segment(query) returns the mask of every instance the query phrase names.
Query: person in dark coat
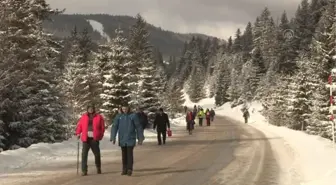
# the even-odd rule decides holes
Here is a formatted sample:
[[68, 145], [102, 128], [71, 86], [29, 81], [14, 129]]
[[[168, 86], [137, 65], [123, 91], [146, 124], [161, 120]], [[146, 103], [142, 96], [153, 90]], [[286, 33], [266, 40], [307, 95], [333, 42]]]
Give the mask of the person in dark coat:
[[248, 113], [248, 109], [244, 109], [243, 114], [244, 120], [245, 118], [245, 123], [248, 123], [248, 119], [250, 116], [249, 111]]
[[210, 117], [212, 122], [214, 121], [215, 113], [215, 112], [211, 107], [210, 113]]
[[184, 106], [184, 112], [187, 113], [188, 109], [188, 107], [186, 106]]
[[121, 147], [122, 155], [122, 175], [126, 175], [130, 176], [132, 175], [134, 158], [133, 157], [133, 151], [136, 144], [136, 137], [138, 140], [138, 144], [141, 146], [145, 138], [143, 134], [143, 130], [138, 118], [139, 117], [135, 114], [130, 112], [130, 108], [127, 106], [123, 106], [122, 108], [122, 112], [117, 119], [114, 120], [114, 123], [111, 129], [111, 135], [110, 140], [114, 145], [116, 141], [116, 137], [118, 133], [118, 137], [119, 145]]
[[148, 122], [148, 118], [146, 114], [145, 114], [141, 108], [138, 108], [137, 111], [136, 115], [138, 116], [140, 124], [141, 124], [143, 129], [147, 128]]
[[103, 139], [105, 130], [105, 125], [103, 116], [97, 113], [96, 114], [95, 106], [90, 104], [87, 108], [87, 113], [83, 114], [79, 120], [77, 125], [76, 132], [77, 137], [80, 138], [83, 143], [82, 146], [82, 165], [81, 163], [82, 171], [82, 176], [86, 176], [87, 175], [88, 167], [87, 163], [89, 150], [91, 149], [94, 155], [96, 168], [97, 168], [97, 173], [101, 175], [101, 156], [100, 152], [99, 141]]
[[[162, 108], [160, 108], [158, 113], [154, 121], [153, 129], [157, 131], [157, 135], [158, 145], [165, 144], [166, 142], [166, 136], [167, 128], [170, 129], [170, 124], [168, 116], [166, 113], [164, 113]], [[161, 138], [161, 134], [162, 136], [162, 141]]]
[[198, 113], [198, 111], [196, 107], [196, 104], [195, 106], [192, 113], [193, 117], [193, 120], [195, 120]]

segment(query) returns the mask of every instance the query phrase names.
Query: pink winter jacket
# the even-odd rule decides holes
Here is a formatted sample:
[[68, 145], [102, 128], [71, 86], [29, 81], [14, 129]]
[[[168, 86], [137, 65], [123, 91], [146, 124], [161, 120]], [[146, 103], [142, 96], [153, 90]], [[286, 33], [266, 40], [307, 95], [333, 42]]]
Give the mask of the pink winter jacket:
[[[93, 118], [93, 139], [97, 141], [99, 141], [103, 138], [105, 130], [104, 117], [99, 114], [95, 114]], [[88, 113], [84, 113], [86, 114], [83, 114], [79, 121], [77, 125], [76, 131], [76, 135], [82, 134], [81, 135], [81, 140], [82, 142], [86, 142], [88, 138], [88, 129], [89, 117]]]

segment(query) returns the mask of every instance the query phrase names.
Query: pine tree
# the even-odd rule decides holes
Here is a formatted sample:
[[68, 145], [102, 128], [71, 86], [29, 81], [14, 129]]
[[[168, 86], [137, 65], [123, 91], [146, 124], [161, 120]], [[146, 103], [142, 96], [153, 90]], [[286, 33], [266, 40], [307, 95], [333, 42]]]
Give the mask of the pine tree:
[[[131, 88], [132, 92], [132, 99], [130, 103], [132, 105], [136, 105], [140, 104], [140, 97], [142, 89], [145, 89], [141, 85], [142, 81], [145, 79], [148, 81], [149, 76], [155, 73], [149, 74], [145, 73], [151, 73], [147, 70], [152, 70], [153, 66], [155, 69], [155, 63], [152, 67], [152, 47], [149, 43], [149, 34], [147, 28], [147, 24], [140, 14], [137, 14], [136, 19], [136, 23], [131, 27], [130, 32], [129, 46], [131, 53], [132, 57], [132, 61], [130, 67], [132, 71], [132, 80], [134, 83]], [[147, 65], [148, 63], [150, 69], [143, 65]], [[145, 85], [149, 87], [149, 85], [147, 81]], [[154, 89], [154, 86], [149, 88]], [[150, 71], [153, 72], [155, 71]]]
[[218, 73], [217, 74], [216, 85], [215, 100], [215, 104], [218, 106], [220, 106], [224, 104], [229, 101], [228, 91], [230, 84], [230, 72], [225, 64], [222, 63], [222, 64]]
[[187, 92], [189, 96], [191, 101], [196, 102], [200, 100], [205, 97], [204, 83], [204, 79], [205, 73], [204, 67], [202, 64], [202, 58], [201, 58], [199, 45], [195, 42], [192, 42], [193, 46], [190, 48], [194, 49], [191, 51], [190, 62], [192, 61], [192, 66], [191, 73], [189, 79], [189, 87]]
[[243, 84], [240, 100], [246, 103], [252, 101], [254, 94], [252, 93], [253, 87], [251, 87], [252, 83], [251, 84], [251, 79], [253, 74], [251, 74], [252, 70], [251, 69], [251, 62], [246, 62], [248, 63], [245, 63], [242, 69], [242, 73], [243, 81], [242, 86]]
[[257, 90], [260, 84], [260, 82], [263, 77], [266, 73], [266, 70], [264, 64], [264, 60], [261, 54], [261, 50], [257, 47], [253, 52], [252, 54], [252, 58], [250, 62], [250, 68], [249, 79], [248, 81], [250, 82], [251, 92], [253, 95], [254, 97], [257, 93]]
[[240, 94], [240, 90], [239, 85], [240, 85], [238, 80], [239, 74], [237, 70], [236, 69], [232, 69], [230, 77], [230, 85], [228, 89], [228, 94], [232, 102], [232, 106], [234, 106], [238, 105], [238, 101]]
[[[43, 32], [42, 23], [49, 16], [58, 12], [51, 9], [43, 0], [35, 1], [2, 1], [0, 5], [0, 12], [7, 12], [0, 15], [0, 33], [1, 31], [0, 40], [4, 42], [1, 47], [1, 69], [4, 73], [9, 72], [9, 76], [0, 78], [3, 86], [1, 95], [3, 100], [1, 104], [1, 123], [4, 132], [6, 132], [6, 138], [0, 140], [7, 140], [6, 145], [1, 147], [7, 149], [19, 146], [26, 147], [38, 142], [53, 142], [62, 140], [66, 138], [65, 121], [65, 114], [63, 106], [59, 99], [60, 95], [56, 88], [58, 72], [56, 66], [56, 61], [59, 51], [51, 45], [51, 40], [50, 35]], [[8, 65], [10, 61], [13, 65]]]
[[280, 23], [277, 30], [277, 42], [278, 44], [277, 49], [277, 53], [278, 57], [276, 61], [277, 62], [277, 66], [276, 67], [278, 68], [277, 72], [285, 74], [292, 74], [294, 73], [296, 69], [296, 65], [295, 61], [296, 55], [297, 55], [294, 47], [293, 48], [292, 40], [289, 39], [291, 38], [286, 38], [284, 37], [284, 33], [289, 31], [291, 30], [289, 22], [287, 16], [286, 12], [284, 12], [281, 17]]
[[331, 126], [328, 119], [329, 111], [329, 102], [328, 104], [329, 93], [325, 86], [325, 79], [327, 79], [329, 75], [331, 70], [334, 66], [334, 62], [332, 58], [336, 53], [335, 50], [336, 30], [335, 25], [336, 27], [335, 5], [335, 1], [328, 1], [328, 6], [327, 4], [326, 9], [321, 18], [317, 29], [317, 33], [316, 39], [313, 39], [312, 54], [311, 64], [315, 66], [313, 74], [318, 74], [317, 84], [316, 82], [317, 87], [313, 95], [312, 99], [314, 99], [313, 104], [312, 110], [313, 112], [311, 120], [308, 124], [307, 128], [307, 132], [311, 134], [316, 134], [320, 135], [324, 137], [331, 138]]
[[295, 37], [294, 37], [292, 45], [294, 46], [296, 51], [298, 52], [297, 54], [298, 56], [300, 51], [306, 52], [309, 51], [309, 46], [311, 42], [313, 32], [311, 30], [311, 18], [309, 10], [309, 4], [308, 0], [302, 0], [300, 5], [297, 10], [296, 13], [294, 21], [294, 26]]
[[252, 51], [253, 47], [253, 37], [252, 24], [249, 22], [246, 27], [244, 33], [242, 37], [242, 45], [243, 55], [244, 61], [247, 61], [250, 57], [250, 52]]
[[123, 37], [123, 32], [119, 27], [115, 32], [115, 36], [109, 45], [110, 47], [109, 62], [105, 68], [110, 69], [104, 77], [103, 90], [100, 96], [103, 101], [102, 108], [101, 110], [107, 119], [110, 120], [113, 116], [115, 109], [121, 106], [128, 105], [131, 100], [130, 84], [130, 80], [131, 72], [129, 68], [131, 61], [131, 55], [128, 47], [126, 38]]
[[299, 130], [299, 129], [304, 130], [306, 129], [306, 126], [310, 117], [312, 101], [308, 98], [312, 96], [312, 91], [311, 86], [309, 82], [309, 78], [311, 78], [313, 74], [309, 75], [308, 74], [309, 69], [307, 69], [309, 61], [307, 56], [301, 56], [299, 62], [298, 60], [299, 71], [293, 78], [290, 83], [288, 89], [290, 100], [289, 108], [287, 111], [291, 118], [288, 121], [287, 126], [292, 129]]
[[243, 40], [242, 42], [241, 32], [240, 29], [237, 29], [235, 37], [233, 44], [233, 50], [236, 54], [237, 53], [242, 51], [242, 46], [243, 48], [242, 44]]
[[153, 109], [157, 109], [160, 105], [157, 92], [157, 86], [159, 82], [158, 76], [155, 73], [155, 66], [156, 68], [155, 61], [150, 57], [146, 59], [148, 60], [147, 61], [145, 60], [142, 68], [141, 69], [141, 78], [140, 76], [141, 81], [141, 85], [139, 105], [140, 105], [145, 109], [149, 109], [149, 110]]
[[233, 40], [231, 36], [230, 36], [228, 40], [228, 42], [226, 47], [226, 51], [229, 53], [231, 53], [233, 50]]
[[66, 70], [64, 74], [64, 88], [65, 93], [68, 98], [68, 106], [71, 111], [71, 114], [74, 116], [73, 121], [77, 120], [81, 113], [86, 112], [86, 106], [89, 104], [93, 97], [89, 90], [89, 77], [88, 72], [90, 60], [93, 60], [92, 55], [91, 46], [92, 42], [88, 35], [87, 36], [87, 31], [84, 30], [80, 35], [74, 30], [72, 34], [72, 39], [73, 44], [69, 52], [69, 57], [65, 67]]
[[182, 86], [178, 85], [180, 84], [176, 82], [178, 81], [174, 81], [171, 86], [167, 89], [168, 93], [167, 92], [168, 97], [167, 97], [165, 105], [168, 105], [168, 110], [174, 113], [179, 113], [181, 112], [181, 108], [184, 102], [185, 102]]
[[161, 107], [163, 107], [165, 103], [163, 99], [167, 98], [165, 96], [167, 93], [164, 92], [167, 90], [168, 80], [168, 78], [165, 71], [163, 67], [161, 67], [157, 72], [155, 78], [155, 82], [158, 82], [154, 85], [156, 88], [156, 94], [160, 103]]

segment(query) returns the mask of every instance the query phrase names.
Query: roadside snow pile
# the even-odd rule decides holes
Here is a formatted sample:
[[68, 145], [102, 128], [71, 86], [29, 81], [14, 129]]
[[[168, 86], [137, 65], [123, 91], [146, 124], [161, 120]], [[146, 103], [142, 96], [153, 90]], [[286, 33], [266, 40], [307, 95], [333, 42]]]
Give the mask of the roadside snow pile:
[[[270, 135], [282, 137], [285, 145], [286, 145], [291, 149], [295, 156], [296, 161], [300, 167], [301, 175], [305, 181], [300, 184], [302, 185], [331, 185], [336, 183], [336, 147], [331, 141], [318, 136], [309, 135], [303, 132], [289, 129], [285, 127], [279, 127], [268, 124], [265, 118], [258, 112], [263, 109], [260, 103], [253, 102], [250, 106], [249, 110], [250, 114], [249, 124], [254, 127], [265, 133], [265, 135]], [[243, 118], [241, 110], [241, 106], [231, 108], [230, 102], [216, 109], [216, 114], [226, 116], [241, 122], [243, 123]]]
[[[23, 168], [32, 167], [53, 163], [55, 163], [73, 160], [77, 153], [77, 145], [78, 141], [75, 137], [60, 143], [48, 144], [50, 143], [42, 143], [34, 144], [27, 148], [22, 148], [15, 150], [11, 150], [5, 151], [0, 153], [0, 174], [7, 173], [14, 170]], [[105, 133], [104, 137], [100, 144], [102, 150], [119, 150], [118, 146], [110, 143], [110, 128], [108, 128]], [[145, 142], [156, 141], [156, 133], [152, 132], [146, 129], [144, 133], [146, 138]]]

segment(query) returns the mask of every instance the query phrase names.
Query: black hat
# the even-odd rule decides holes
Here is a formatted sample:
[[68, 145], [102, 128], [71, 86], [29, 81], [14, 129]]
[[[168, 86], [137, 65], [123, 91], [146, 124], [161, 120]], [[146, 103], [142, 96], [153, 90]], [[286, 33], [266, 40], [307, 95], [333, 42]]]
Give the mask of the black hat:
[[94, 104], [89, 104], [87, 107], [87, 111], [89, 108], [93, 108], [91, 109], [95, 110], [95, 105]]
[[159, 108], [159, 111], [163, 112], [163, 108]]

